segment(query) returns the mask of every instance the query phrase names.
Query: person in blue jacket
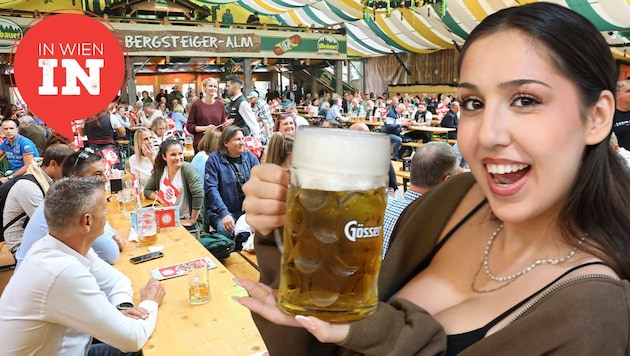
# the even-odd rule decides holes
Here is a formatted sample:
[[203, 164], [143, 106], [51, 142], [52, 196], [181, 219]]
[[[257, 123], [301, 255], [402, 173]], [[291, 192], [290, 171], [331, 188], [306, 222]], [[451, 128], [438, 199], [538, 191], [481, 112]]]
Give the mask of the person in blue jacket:
[[243, 213], [242, 204], [245, 197], [241, 187], [249, 180], [251, 168], [259, 164], [258, 159], [247, 148], [243, 131], [240, 127], [232, 125], [224, 129], [220, 138], [220, 145], [218, 151], [211, 154], [206, 162], [204, 185], [205, 204], [210, 224], [216, 231], [229, 237], [233, 233], [236, 221]]

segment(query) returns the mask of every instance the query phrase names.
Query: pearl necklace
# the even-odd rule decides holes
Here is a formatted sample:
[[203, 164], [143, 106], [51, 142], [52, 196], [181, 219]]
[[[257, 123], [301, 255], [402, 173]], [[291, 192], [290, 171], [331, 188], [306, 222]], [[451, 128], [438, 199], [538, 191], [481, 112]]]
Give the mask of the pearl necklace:
[[533, 263], [521, 271], [504, 277], [495, 276], [489, 269], [489, 254], [492, 246], [497, 235], [503, 229], [504, 225], [502, 223], [490, 237], [484, 252], [483, 262], [482, 263], [485, 274], [492, 280], [498, 282], [510, 282], [519, 277], [529, 272], [538, 266], [548, 264], [555, 265], [560, 264], [572, 258], [575, 254], [580, 245], [584, 242], [586, 235], [581, 238], [573, 249], [569, 253], [567, 256], [560, 258], [552, 258], [537, 260]]

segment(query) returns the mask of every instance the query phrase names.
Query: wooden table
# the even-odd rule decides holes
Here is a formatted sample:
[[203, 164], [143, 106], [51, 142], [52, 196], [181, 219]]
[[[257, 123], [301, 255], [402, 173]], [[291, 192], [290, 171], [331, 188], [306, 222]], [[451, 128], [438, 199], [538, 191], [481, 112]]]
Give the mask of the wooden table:
[[[407, 127], [407, 130], [413, 130], [418, 131], [429, 132], [431, 141], [435, 140], [434, 139], [434, 135], [447, 135], [449, 131], [450, 132], [456, 131], [456, 129], [452, 128], [443, 127], [427, 126], [421, 125], [423, 126], [411, 126]], [[449, 137], [444, 137], [447, 138]]]
[[403, 180], [403, 187], [405, 192], [407, 189], [407, 185], [410, 179], [410, 172], [408, 171], [404, 171], [402, 170], [403, 166], [403, 162], [397, 161], [392, 160], [391, 162], [393, 166], [395, 173], [396, 176], [402, 178]]
[[[187, 277], [179, 277], [161, 281], [166, 291], [166, 296], [159, 308], [157, 324], [154, 332], [143, 348], [143, 355], [233, 355], [237, 356], [252, 355], [267, 349], [253, 321], [249, 310], [232, 300], [230, 296], [244, 296], [247, 292], [233, 282], [234, 276], [189, 233], [182, 227], [161, 231], [158, 235], [158, 242], [154, 245], [164, 245], [164, 257], [136, 265], [130, 263], [128, 258], [149, 252], [146, 246], [142, 246], [135, 242], [128, 242], [118, 261], [114, 266], [130, 278], [135, 292], [134, 299], [136, 306], [139, 302], [138, 290], [150, 279], [150, 270], [203, 257], [209, 257], [219, 266], [209, 272], [211, 300], [204, 305], [191, 305], [188, 300]], [[108, 206], [108, 220], [120, 235], [127, 238], [130, 230], [130, 220], [124, 218], [122, 214], [117, 212], [112, 202]]]
[[372, 130], [376, 130], [378, 131], [380, 127], [384, 126], [384, 122], [380, 121], [370, 121], [366, 120], [356, 119], [352, 118], [354, 119], [350, 119], [346, 122], [349, 126], [355, 123], [362, 123], [366, 125]]

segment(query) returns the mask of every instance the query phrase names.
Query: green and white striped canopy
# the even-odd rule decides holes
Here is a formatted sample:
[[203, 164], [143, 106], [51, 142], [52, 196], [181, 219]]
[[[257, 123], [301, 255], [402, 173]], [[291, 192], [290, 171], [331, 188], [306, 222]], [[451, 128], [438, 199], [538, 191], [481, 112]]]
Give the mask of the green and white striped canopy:
[[[196, 3], [209, 5], [224, 4], [232, 4], [240, 6], [251, 12], [257, 11], [261, 14], [274, 18], [281, 24], [291, 26], [326, 26], [344, 23], [347, 30], [348, 40], [348, 55], [360, 57], [375, 56], [400, 52], [424, 53], [444, 48], [455, 48], [455, 43], [461, 46], [472, 29], [488, 15], [506, 7], [515, 6], [537, 0], [446, 0], [446, 11], [441, 17], [438, 13], [438, 5], [428, 5], [415, 7], [392, 9], [389, 14], [383, 9], [364, 8], [360, 0], [195, 0]], [[619, 45], [612, 50], [617, 56], [623, 56], [625, 47], [620, 45], [630, 43], [630, 0], [551, 0], [554, 2], [575, 10], [591, 20], [600, 30], [609, 43]]]

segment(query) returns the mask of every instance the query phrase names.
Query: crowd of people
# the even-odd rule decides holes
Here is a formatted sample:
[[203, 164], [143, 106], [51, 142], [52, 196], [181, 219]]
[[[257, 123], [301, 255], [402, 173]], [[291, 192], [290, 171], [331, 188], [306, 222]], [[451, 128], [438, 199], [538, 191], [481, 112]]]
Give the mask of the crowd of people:
[[[140, 291], [140, 305], [133, 305], [133, 289], [128, 279], [113, 267], [126, 243], [107, 223], [105, 185], [111, 162], [102, 155], [118, 137], [131, 137], [133, 129], [133, 153], [125, 168], [139, 178], [145, 198], [166, 205], [178, 205], [182, 225], [191, 232], [212, 230], [233, 239], [239, 219], [252, 227], [261, 280], [236, 279], [249, 296], [233, 298], [251, 311], [271, 355], [546, 354], [625, 354], [629, 353], [630, 267], [628, 160], [630, 145], [630, 79], [617, 82], [613, 57], [594, 25], [570, 9], [549, 3], [534, 3], [493, 13], [471, 32], [459, 56], [457, 96], [436, 98], [309, 94], [299, 99], [289, 89], [282, 100], [266, 100], [255, 90], [243, 92], [243, 81], [237, 76], [226, 77], [227, 101], [219, 97], [219, 82], [212, 77], [202, 81], [202, 96], [181, 108], [182, 95], [162, 93], [153, 100], [145, 91], [137, 104], [114, 103], [79, 128], [87, 137], [86, 146], [78, 150], [66, 143], [37, 143], [17, 130], [39, 134], [38, 122], [28, 115], [3, 119], [1, 152], [7, 155], [9, 173], [0, 178], [0, 188], [11, 185], [2, 220], [17, 222], [2, 232], [19, 265], [0, 299], [0, 344], [7, 353], [88, 354], [132, 353], [141, 349], [155, 327], [159, 305], [165, 297], [164, 288], [152, 278]], [[273, 231], [284, 224], [292, 147], [304, 123], [298, 114], [297, 105], [324, 118], [321, 129], [342, 127], [348, 116], [381, 118], [393, 144], [392, 159], [397, 159], [402, 128], [411, 123], [439, 121], [443, 126], [457, 129], [450, 138], [458, 143], [426, 142], [410, 156], [410, 187], [399, 197], [389, 196], [385, 212], [383, 248], [378, 290], [379, 304], [374, 314], [355, 322], [330, 324], [311, 316], [290, 316], [279, 309], [276, 301], [281, 257]], [[172, 201], [160, 194], [165, 185], [180, 192]], [[190, 163], [184, 159], [186, 138], [196, 151]], [[266, 144], [263, 152], [250, 150], [255, 139]], [[370, 131], [364, 123], [354, 123], [350, 130]], [[464, 156], [470, 172], [460, 173]], [[285, 113], [273, 118], [270, 113], [282, 107]], [[398, 188], [395, 174], [389, 184]], [[500, 45], [502, 57], [493, 53]], [[103, 342], [92, 344], [92, 336]]]

